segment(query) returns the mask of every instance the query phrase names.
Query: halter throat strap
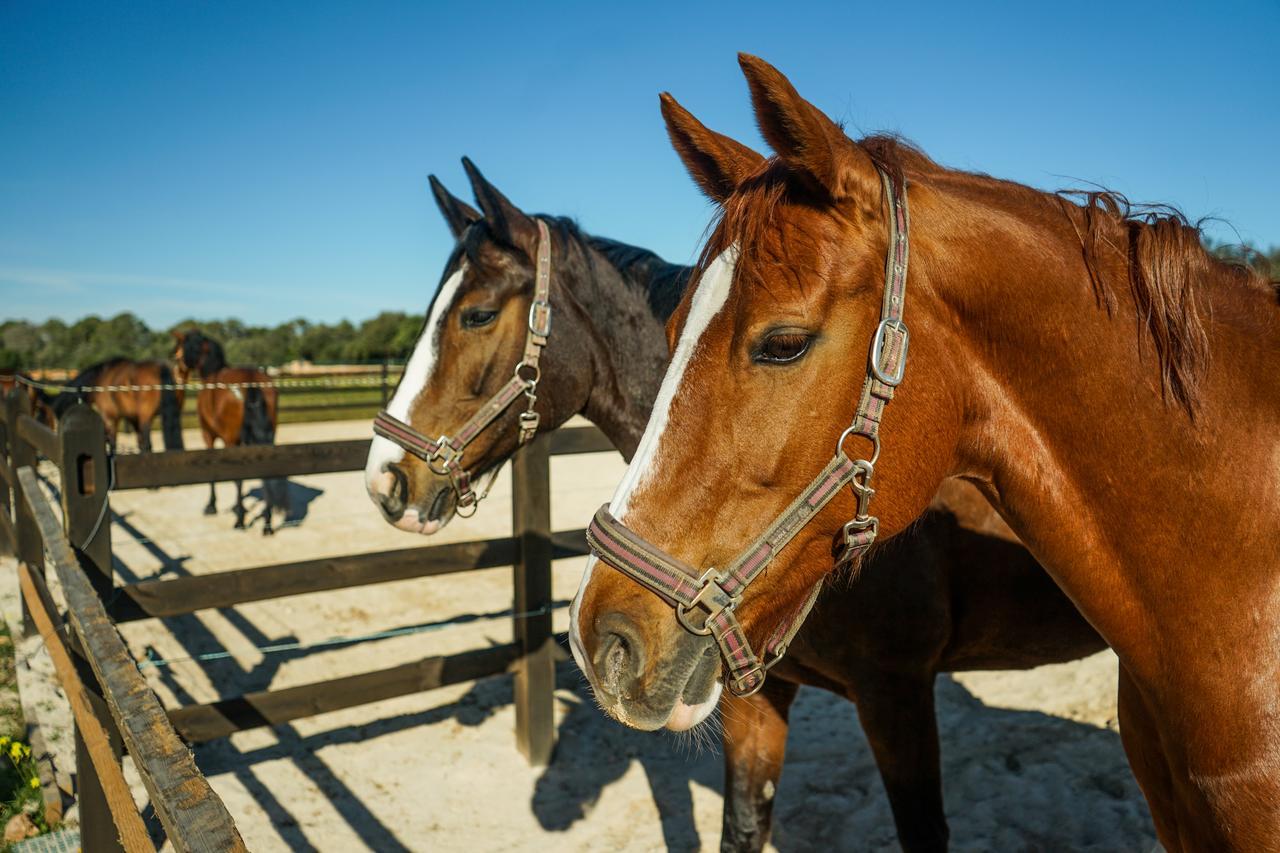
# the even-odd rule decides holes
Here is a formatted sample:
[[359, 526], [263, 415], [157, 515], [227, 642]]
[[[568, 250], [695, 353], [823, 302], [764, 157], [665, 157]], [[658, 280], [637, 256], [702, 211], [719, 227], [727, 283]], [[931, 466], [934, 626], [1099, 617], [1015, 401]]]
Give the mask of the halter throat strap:
[[523, 395], [527, 399], [526, 408], [519, 416], [518, 442], [521, 447], [536, 435], [540, 419], [535, 407], [537, 399], [536, 390], [540, 377], [540, 356], [549, 339], [552, 317], [550, 300], [551, 244], [548, 226], [542, 219], [536, 219], [539, 233], [536, 261], [534, 295], [529, 309], [525, 344], [521, 360], [516, 366], [511, 378], [476, 411], [453, 436], [445, 434], [434, 440], [383, 410], [376, 415], [373, 426], [375, 434], [389, 440], [425, 462], [433, 472], [449, 478], [456, 494], [459, 514], [465, 517], [474, 514], [480, 500], [486, 496], [498, 469], [494, 469], [487, 484], [478, 495], [471, 487], [471, 476], [461, 462], [466, 447]]
[[[902, 319], [907, 275], [909, 220], [905, 192], [887, 173], [880, 171], [889, 214], [889, 238], [881, 316], [872, 338], [866, 375], [852, 423], [839, 437], [833, 458], [799, 495], [750, 545], [722, 570], [712, 566], [702, 571], [661, 550], [613, 517], [607, 505], [598, 510], [586, 534], [592, 550], [600, 560], [671, 603], [682, 627], [697, 635], [711, 635], [719, 647], [726, 670], [725, 686], [736, 695], [748, 696], [762, 688], [767, 671], [779, 661], [816, 602], [822, 583], [814, 584], [799, 608], [786, 615], [765, 640], [762, 659], [752, 648], [735, 612], [746, 590], [788, 544], [848, 484], [857, 500], [855, 516], [843, 526], [835, 563], [842, 566], [868, 550], [878, 534], [878, 520], [870, 514], [871, 482], [879, 453], [879, 429], [884, 410], [903, 377], [910, 335]], [[854, 434], [866, 438], [872, 445], [871, 459], [851, 458], [844, 453], [844, 442]]]

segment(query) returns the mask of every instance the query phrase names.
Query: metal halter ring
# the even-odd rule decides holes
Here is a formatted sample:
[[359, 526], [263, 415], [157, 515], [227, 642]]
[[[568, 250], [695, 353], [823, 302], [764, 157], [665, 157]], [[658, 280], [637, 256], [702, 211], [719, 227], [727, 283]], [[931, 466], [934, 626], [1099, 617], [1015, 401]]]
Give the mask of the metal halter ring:
[[[872, 340], [870, 354], [870, 369], [875, 378], [882, 383], [891, 387], [899, 385], [903, 378], [909, 344], [909, 334], [906, 326], [901, 320], [888, 318], [881, 320], [877, 327]], [[902, 339], [902, 350], [898, 360], [897, 368], [893, 374], [886, 374], [881, 364], [881, 358], [885, 335], [885, 331], [890, 328], [896, 333], [900, 331]]]
[[[531, 364], [523, 360], [515, 366], [514, 376], [531, 387], [536, 386], [540, 379], [540, 366], [537, 364]], [[527, 378], [521, 374], [521, 369], [532, 369], [533, 373], [531, 378]]]
[[872, 467], [878, 462], [878, 458], [880, 454], [880, 440], [878, 434], [868, 435], [858, 430], [856, 426], [851, 425], [844, 430], [839, 437], [836, 443], [836, 451], [837, 455], [843, 452], [842, 449], [845, 442], [850, 436], [855, 435], [865, 438], [871, 442], [873, 446], [873, 452], [870, 460], [858, 460], [865, 461]]

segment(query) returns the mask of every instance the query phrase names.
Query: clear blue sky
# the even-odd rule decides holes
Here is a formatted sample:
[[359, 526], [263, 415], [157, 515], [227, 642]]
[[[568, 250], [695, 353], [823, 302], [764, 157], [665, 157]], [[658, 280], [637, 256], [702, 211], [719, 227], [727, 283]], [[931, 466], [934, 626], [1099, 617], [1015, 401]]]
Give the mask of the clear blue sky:
[[451, 244], [430, 197], [425, 176], [433, 171], [460, 195], [466, 188], [458, 157], [467, 153], [510, 198], [527, 209], [577, 216], [587, 230], [651, 247], [673, 261], [689, 262], [710, 212], [667, 145], [656, 94], [667, 88], [707, 124], [759, 147], [735, 53], [756, 52], [784, 70], [805, 96], [856, 131], [899, 130], [941, 162], [1056, 189], [1072, 178], [1104, 183], [1139, 200], [1172, 201], [1192, 216], [1220, 215], [1261, 246], [1280, 243], [1280, 11], [1278, 3], [964, 3], [640, 3], [126, 2], [0, 0], [0, 317], [67, 318], [132, 310], [156, 326], [191, 315], [274, 323], [299, 315], [313, 320], [362, 319], [385, 309], [424, 310]]

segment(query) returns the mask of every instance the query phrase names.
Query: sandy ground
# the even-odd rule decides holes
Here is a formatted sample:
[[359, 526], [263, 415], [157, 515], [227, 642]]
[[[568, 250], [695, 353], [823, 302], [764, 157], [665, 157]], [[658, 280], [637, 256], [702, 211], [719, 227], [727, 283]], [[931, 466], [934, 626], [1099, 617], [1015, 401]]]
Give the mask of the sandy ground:
[[[557, 703], [559, 746], [551, 768], [529, 768], [514, 748], [510, 679], [502, 677], [338, 712], [197, 747], [196, 758], [254, 850], [714, 850], [719, 844], [722, 769], [719, 751], [673, 735], [636, 733], [601, 717], [571, 662], [559, 669]], [[956, 850], [1150, 850], [1154, 841], [1147, 810], [1125, 763], [1114, 716], [1115, 658], [1105, 652], [1082, 661], [1019, 673], [981, 673], [941, 678], [937, 685], [948, 817]], [[502, 614], [510, 609], [510, 569], [501, 569], [282, 599], [164, 621], [126, 624], [121, 630], [136, 657], [168, 660], [143, 669], [167, 707], [310, 682], [510, 640], [510, 620], [499, 618], [405, 636], [304, 650], [262, 651], [263, 646], [321, 641], [437, 622], [462, 614]], [[209, 573], [240, 567], [430, 543], [384, 525], [364, 495], [360, 473], [299, 477], [290, 482], [297, 517], [271, 538], [231, 529], [232, 484], [218, 485], [219, 515], [202, 516], [207, 486], [114, 494], [112, 537], [120, 581]], [[888, 806], [852, 705], [820, 691], [804, 689], [794, 706], [787, 762], [777, 797], [776, 850], [897, 850]], [[579, 527], [608, 496], [624, 468], [616, 454], [554, 458], [552, 523], [559, 529]], [[510, 535], [509, 480], [504, 474], [477, 518], [452, 523], [434, 542]], [[368, 422], [284, 425], [280, 441], [313, 441], [366, 435]], [[566, 603], [576, 588], [582, 560], [557, 562], [554, 594]], [[55, 690], [32, 698], [43, 716], [66, 718]], [[20, 666], [32, 673], [46, 665], [28, 642], [19, 649]], [[12, 563], [5, 563], [8, 607], [12, 611]], [[70, 738], [54, 732], [52, 746], [64, 755]], [[567, 606], [556, 611], [556, 630], [567, 627]], [[193, 656], [223, 653], [223, 660], [193, 660]]]

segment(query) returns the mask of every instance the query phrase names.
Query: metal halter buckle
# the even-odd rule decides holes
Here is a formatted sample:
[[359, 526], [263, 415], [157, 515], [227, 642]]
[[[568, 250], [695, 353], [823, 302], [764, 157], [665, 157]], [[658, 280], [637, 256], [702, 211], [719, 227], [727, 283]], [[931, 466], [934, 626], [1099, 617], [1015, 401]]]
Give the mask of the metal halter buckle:
[[528, 330], [536, 336], [549, 337], [552, 325], [552, 312], [550, 302], [544, 299], [534, 299], [531, 303], [528, 315]]
[[[462, 451], [457, 450], [452, 446], [450, 438], [446, 435], [442, 435], [436, 440], [437, 448], [427, 460], [428, 466], [434, 473], [442, 476], [449, 475], [460, 459]], [[437, 469], [437, 462], [441, 466]]]
[[[731, 596], [719, 585], [719, 572], [713, 567], [706, 570], [699, 580], [700, 588], [688, 606], [678, 603], [676, 607], [677, 617], [682, 626], [695, 635], [704, 636], [711, 634], [710, 621], [720, 613], [726, 611], [732, 612], [739, 600]], [[707, 614], [701, 626], [695, 626], [687, 619], [688, 611], [695, 607], [700, 607], [706, 610]]]
[[[909, 344], [909, 335], [906, 325], [900, 320], [887, 318], [881, 320], [877, 327], [872, 340], [870, 354], [870, 369], [876, 379], [887, 386], [894, 387], [898, 386], [902, 380], [904, 374]], [[893, 374], [887, 374], [882, 366], [881, 359], [883, 355], [883, 349], [886, 329], [891, 329], [896, 333], [900, 333], [902, 338], [902, 349], [898, 360], [897, 367]]]

